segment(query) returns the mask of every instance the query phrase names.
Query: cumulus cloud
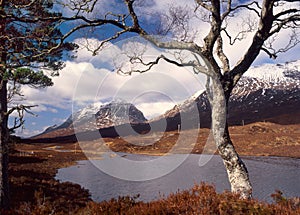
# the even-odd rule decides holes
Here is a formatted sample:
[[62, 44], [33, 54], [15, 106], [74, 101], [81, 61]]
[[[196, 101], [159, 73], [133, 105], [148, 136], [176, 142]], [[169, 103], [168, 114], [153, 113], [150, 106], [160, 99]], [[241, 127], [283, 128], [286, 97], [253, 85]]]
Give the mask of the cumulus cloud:
[[[28, 104], [40, 104], [33, 110], [37, 112], [50, 111], [55, 113], [57, 108], [71, 109], [72, 103], [81, 107], [90, 103], [99, 102], [106, 102], [119, 97], [136, 104], [161, 102], [172, 101], [172, 103], [176, 103], [180, 102], [204, 87], [205, 76], [195, 75], [191, 68], [181, 68], [163, 61], [157, 65], [150, 71], [142, 74], [134, 73], [131, 75], [121, 75], [116, 72], [116, 67], [122, 67], [122, 69], [129, 71], [136, 68], [131, 68], [132, 64], [128, 62], [128, 55], [132, 55], [130, 48], [133, 43], [131, 40], [113, 45], [112, 44], [96, 56], [92, 56], [91, 53], [84, 49], [78, 50], [78, 57], [74, 62], [66, 61], [66, 67], [61, 71], [59, 76], [53, 78], [54, 86], [45, 89], [39, 90], [27, 87], [23, 87], [23, 93], [28, 99]], [[166, 55], [173, 56], [169, 53], [165, 52], [147, 44], [146, 45], [139, 41], [132, 47], [135, 51], [141, 49], [143, 60], [147, 62], [155, 60], [157, 56], [163, 53]], [[88, 44], [97, 43], [96, 39], [91, 39]], [[152, 93], [154, 96], [148, 96]]]
[[163, 102], [155, 102], [145, 103], [141, 103], [137, 105], [136, 105], [138, 109], [142, 111], [144, 115], [147, 119], [152, 119], [163, 114], [168, 110], [172, 109], [176, 104], [176, 103], [170, 101], [170, 102], [165, 101]]
[[41, 129], [29, 129], [25, 127], [25, 128], [20, 129], [16, 130], [15, 134], [13, 134], [19, 136], [24, 137], [31, 137], [39, 134], [43, 132], [47, 127], [45, 127]]
[[[181, 101], [187, 98], [198, 90], [204, 88], [204, 77], [193, 73], [192, 68], [181, 68], [163, 61], [153, 67], [150, 71], [143, 73], [133, 73], [130, 75], [122, 75], [116, 72], [117, 69], [122, 69], [123, 72], [128, 72], [139, 69], [140, 70], [147, 68], [139, 63], [133, 64], [129, 62], [129, 56], [135, 56], [137, 50], [142, 50], [140, 54], [144, 62], [149, 62], [155, 60], [160, 54], [171, 55], [148, 44], [138, 42], [133, 44], [132, 40], [117, 44], [111, 46], [89, 61], [90, 67], [83, 72], [74, 90], [74, 94], [73, 101], [79, 104], [85, 101], [94, 101], [109, 100], [109, 98], [121, 98], [131, 102], [139, 97], [139, 102], [149, 102], [149, 96], [145, 96], [152, 92], [169, 97], [176, 102]], [[112, 71], [106, 68], [114, 68]], [[130, 52], [135, 49], [135, 53]], [[156, 95], [156, 100], [160, 96]], [[102, 64], [104, 68], [100, 68]]]

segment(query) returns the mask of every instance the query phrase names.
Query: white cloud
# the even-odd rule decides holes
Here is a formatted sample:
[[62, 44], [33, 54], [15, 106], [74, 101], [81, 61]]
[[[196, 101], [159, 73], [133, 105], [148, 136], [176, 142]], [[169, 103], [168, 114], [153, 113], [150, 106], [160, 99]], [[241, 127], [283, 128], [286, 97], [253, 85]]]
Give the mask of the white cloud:
[[[43, 112], [48, 111], [56, 113], [58, 108], [71, 109], [72, 100], [75, 105], [105, 101], [115, 98], [121, 97], [129, 102], [148, 103], [158, 101], [156, 99], [163, 103], [167, 100], [177, 103], [187, 98], [198, 90], [204, 89], [204, 77], [200, 75], [195, 75], [191, 69], [181, 68], [162, 61], [159, 65], [154, 66], [152, 70], [143, 74], [134, 73], [130, 76], [123, 76], [106, 68], [113, 68], [114, 64], [119, 64], [123, 61], [128, 62], [127, 56], [121, 51], [120, 47], [124, 47], [124, 43], [111, 45], [97, 56], [93, 57], [85, 50], [79, 50], [79, 57], [75, 62], [66, 61], [66, 67], [61, 71], [59, 76], [53, 78], [54, 86], [45, 89], [39, 90], [27, 87], [24, 87], [23, 92], [28, 99], [28, 104], [36, 104], [40, 105], [32, 110], [35, 112]], [[143, 57], [145, 61], [153, 60], [162, 52], [153, 47], [147, 46]], [[150, 92], [156, 93], [156, 98], [144, 96]], [[138, 44], [135, 44], [134, 50], [139, 49]], [[168, 53], [163, 54], [170, 55]]]
[[25, 127], [26, 128], [16, 130], [15, 134], [13, 134], [18, 136], [25, 137], [31, 137], [39, 134], [43, 132], [46, 128], [31, 130], [33, 129], [28, 129]]
[[[89, 62], [93, 61], [94, 58], [95, 60], [95, 56], [93, 56], [93, 51], [101, 45], [102, 41], [96, 38], [78, 38], [73, 41], [73, 42], [77, 44], [79, 47], [74, 54], [75, 54], [76, 58], [75, 57], [74, 62], [80, 63], [81, 62]], [[105, 62], [110, 60], [109, 57], [111, 56], [112, 52], [119, 52], [119, 48], [111, 43], [107, 41], [99, 51], [100, 52], [106, 52], [105, 54], [101, 53], [101, 62]], [[106, 49], [111, 46], [113, 46], [109, 49]], [[109, 51], [111, 53], [106, 53]]]
[[145, 117], [149, 120], [159, 116], [163, 114], [168, 110], [172, 109], [176, 104], [177, 103], [171, 102], [153, 102], [149, 103], [143, 103], [136, 105], [138, 109], [142, 111]]
[[[142, 48], [140, 47], [140, 43], [136, 43], [131, 47], [131, 51], [126, 45], [128, 41], [124, 41], [126, 42], [111, 46], [89, 61], [89, 68], [82, 72], [81, 76], [74, 91], [74, 101], [79, 104], [85, 101], [94, 101], [106, 100], [109, 98], [116, 98], [120, 97], [130, 102], [136, 98], [141, 96], [149, 92], [158, 92], [161, 94], [166, 95], [177, 101], [182, 101], [200, 89], [204, 87], [203, 76], [194, 74], [191, 69], [181, 68], [163, 61], [159, 65], [155, 65], [150, 71], [142, 74], [134, 73], [129, 76], [124, 76], [100, 67], [102, 65], [107, 68], [111, 68], [116, 64], [121, 67], [125, 71], [132, 71], [132, 69], [143, 69], [140, 64], [130, 64], [127, 55], [133, 50], [143, 50], [144, 47], [143, 60], [146, 62], [155, 60], [162, 52], [151, 46], [142, 44]], [[125, 53], [119, 47], [125, 48]], [[163, 53], [166, 55], [171, 55], [168, 53]], [[129, 42], [132, 45], [132, 41]], [[130, 53], [133, 55], [136, 53]]]
[[[72, 100], [75, 105], [80, 105], [97, 102], [107, 102], [112, 99], [120, 97], [130, 102], [136, 102], [136, 105], [143, 104], [141, 107], [149, 107], [150, 102], [160, 104], [164, 104], [172, 102], [177, 103], [182, 101], [197, 91], [204, 88], [205, 77], [200, 75], [198, 76], [193, 73], [190, 68], [180, 68], [174, 65], [161, 61], [159, 65], [154, 66], [151, 71], [141, 74], [133, 74], [130, 76], [123, 76], [110, 69], [117, 65], [122, 65], [122, 62], [126, 62], [122, 68], [126, 67], [142, 68], [138, 66], [135, 67], [130, 64], [126, 55], [122, 52], [121, 48], [124, 47], [125, 41], [114, 45], [111, 44], [98, 55], [93, 57], [90, 52], [84, 49], [80, 49], [78, 53], [78, 58], [73, 62], [68, 61], [65, 68], [60, 72], [60, 76], [53, 78], [54, 86], [42, 90], [38, 90], [26, 87], [22, 91], [32, 104], [40, 104], [34, 111], [37, 112], [46, 111], [57, 112], [56, 108], [72, 109]], [[143, 59], [147, 61], [155, 59], [162, 52], [157, 48], [147, 45], [144, 51]], [[240, 56], [239, 48], [226, 47], [225, 51], [229, 52], [233, 59], [237, 60]], [[160, 99], [158, 102], [150, 96], [144, 96], [150, 92], [156, 93], [156, 99]], [[131, 50], [127, 48], [127, 54], [128, 50], [134, 52], [141, 49], [136, 43]], [[100, 42], [95, 39], [91, 39], [89, 44], [97, 44]], [[154, 115], [158, 112], [163, 111], [152, 111], [149, 109], [149, 116]], [[161, 109], [167, 110], [171, 105], [163, 105]], [[165, 55], [171, 56], [171, 54], [164, 52]], [[250, 39], [244, 41], [249, 43]], [[86, 41], [78, 39], [75, 41]]]
[[58, 110], [54, 108], [48, 108], [50, 112], [54, 113], [58, 113]]
[[67, 118], [60, 118], [54, 117], [52, 120], [53, 123], [59, 125], [67, 120]]
[[[156, 14], [161, 14], [163, 15], [168, 14], [170, 7], [182, 6], [185, 9], [189, 8], [190, 16], [193, 17], [190, 21], [189, 26], [191, 31], [196, 31], [195, 40], [200, 45], [202, 45], [204, 36], [209, 32], [209, 24], [201, 21], [199, 18], [195, 17], [194, 9], [196, 4], [194, 0], [181, 1], [167, 0], [153, 0], [151, 1], [136, 1], [134, 5], [137, 12], [140, 16], [142, 20], [148, 20], [150, 23], [159, 18]], [[108, 12], [112, 12], [112, 14], [121, 14], [127, 12], [126, 6], [123, 1], [96, 1], [94, 12], [84, 14], [87, 16], [101, 18]], [[233, 65], [241, 59], [252, 40], [253, 33], [251, 33], [242, 41], [238, 41], [234, 46], [228, 45], [228, 39], [224, 35], [224, 42], [225, 46], [224, 49], [230, 58], [231, 65]], [[232, 17], [228, 20], [228, 27], [230, 28], [232, 36], [236, 35], [239, 31], [245, 27], [244, 21], [250, 18], [253, 20], [258, 19], [257, 15], [252, 11], [244, 10], [239, 11]], [[300, 48], [298, 45], [297, 47], [284, 54], [279, 55], [276, 62], [283, 62], [291, 59], [295, 61]], [[273, 9], [275, 14], [281, 11], [282, 7], [286, 8], [298, 8], [300, 4], [297, 0], [294, 2], [289, 2], [282, 6], [278, 6]], [[268, 56], [262, 52], [255, 63], [257, 65], [269, 61], [269, 56]], [[286, 33], [282, 33], [276, 40], [276, 44], [286, 44], [287, 40]], [[75, 13], [74, 11], [68, 9], [68, 7], [64, 7], [63, 9], [66, 14], [71, 15]], [[84, 58], [89, 56], [87, 52], [80, 52], [79, 58]], [[71, 6], [73, 1], [67, 0], [62, 2]], [[89, 42], [92, 44], [95, 43], [100, 43], [96, 40], [92, 38]], [[225, 1], [221, 8], [225, 11], [227, 3]], [[240, 4], [238, 0], [232, 2], [233, 5]], [[117, 18], [111, 15], [107, 18]], [[250, 1], [242, 1], [245, 3], [249, 3]], [[99, 36], [103, 37], [103, 31]], [[141, 23], [146, 26], [147, 26], [147, 23]], [[198, 8], [197, 12], [202, 10]], [[261, 0], [257, 2], [261, 4]]]
[[66, 66], [60, 73], [59, 77], [53, 77], [54, 86], [43, 89], [36, 89], [25, 86], [22, 88], [22, 92], [25, 96], [27, 98], [26, 103], [34, 105], [38, 104], [38, 107], [34, 107], [34, 111], [38, 112], [45, 111], [58, 112], [53, 108], [45, 107], [49, 105], [58, 108], [71, 108], [71, 102], [76, 84], [80, 78], [83, 71], [88, 70], [94, 68], [90, 64], [86, 63], [82, 63], [66, 62]]
[[[245, 38], [239, 42], [238, 39], [235, 45], [229, 45], [229, 40], [227, 36], [223, 33], [224, 43], [224, 48], [225, 52], [229, 57], [231, 65], [235, 65], [243, 56], [246, 52], [252, 42], [253, 38], [255, 32], [250, 32], [245, 34]], [[246, 22], [251, 23], [251, 25], [255, 30], [257, 29], [256, 25], [258, 24], [258, 16], [253, 12], [247, 10], [243, 10], [239, 12], [229, 19], [227, 31], [232, 35], [236, 35], [240, 32], [247, 29], [247, 25], [243, 24]], [[299, 45], [286, 52], [278, 54], [277, 60], [271, 60], [269, 56], [265, 52], [261, 51], [257, 59], [255, 60], [254, 65], [260, 65], [269, 62], [276, 63], [300, 59], [299, 56], [295, 53], [299, 53], [300, 47]], [[277, 50], [286, 47], [289, 41], [291, 33], [291, 29], [287, 29], [279, 32], [279, 33], [273, 41], [272, 39], [272, 47]], [[275, 7], [276, 13], [282, 10], [284, 8]], [[292, 6], [288, 6], [289, 4], [288, 2], [284, 9], [287, 7], [294, 7]], [[297, 33], [300, 34], [299, 28]]]

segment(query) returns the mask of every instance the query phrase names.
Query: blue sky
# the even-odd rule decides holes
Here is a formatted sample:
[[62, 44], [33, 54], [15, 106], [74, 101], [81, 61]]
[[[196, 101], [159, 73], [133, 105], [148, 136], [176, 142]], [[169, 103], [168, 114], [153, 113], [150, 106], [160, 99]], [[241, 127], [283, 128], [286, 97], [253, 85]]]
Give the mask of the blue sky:
[[[60, 76], [53, 78], [54, 86], [44, 89], [37, 90], [23, 86], [23, 94], [25, 95], [27, 104], [38, 104], [40, 105], [32, 110], [39, 116], [26, 115], [25, 129], [17, 131], [17, 134], [24, 136], [31, 136], [41, 132], [47, 127], [56, 124], [61, 124], [72, 112], [73, 107], [83, 106], [92, 103], [104, 103], [109, 101], [113, 98], [122, 97], [131, 102], [135, 103], [145, 114], [148, 118], [159, 115], [203, 88], [204, 77], [194, 75], [190, 69], [180, 69], [170, 65], [162, 64], [148, 74], [125, 77], [111, 73], [111, 69], [122, 57], [120, 48], [124, 44], [123, 37], [108, 46], [99, 56], [94, 57], [83, 46], [88, 44], [82, 37], [87, 32], [80, 32], [71, 36], [70, 40], [78, 43], [81, 47], [77, 52], [78, 57], [72, 61], [66, 60], [66, 67], [60, 72]], [[150, 32], [154, 29], [156, 24], [159, 22], [158, 17], [155, 13], [166, 13], [173, 1], [169, 0], [153, 0], [145, 9], [142, 7], [137, 9], [137, 13], [142, 15], [142, 23]], [[270, 60], [266, 54], [261, 53], [253, 65], [257, 66], [267, 63], [281, 63], [299, 59], [300, 45], [287, 52], [278, 56], [277, 60]], [[239, 42], [234, 46], [225, 46], [225, 51], [230, 57], [232, 64], [236, 63], [242, 55], [244, 50], [250, 44], [252, 37], [251, 32], [243, 41]], [[199, 24], [199, 19], [193, 17], [189, 23], [189, 27], [191, 34], [197, 32], [195, 40], [201, 46], [201, 39], [208, 32], [207, 23]], [[241, 12], [229, 21], [228, 27], [234, 35], [242, 29], [245, 18], [253, 15], [245, 12]], [[119, 4], [115, 5], [109, 1], [100, 1], [96, 6], [97, 15], [102, 14], [106, 11], [111, 10], [116, 13], [121, 12], [123, 8]], [[94, 46], [100, 43], [100, 41], [116, 30], [109, 27], [103, 30], [94, 32], [90, 37], [88, 41], [90, 46]], [[274, 46], [283, 46], [287, 43], [286, 39], [290, 32], [284, 31], [278, 36], [274, 42]], [[147, 51], [146, 55], [149, 60], [161, 52], [155, 48], [147, 46]], [[181, 1], [178, 4], [185, 8], [193, 8], [194, 4], [193, 0]], [[73, 12], [64, 9], [64, 13], [69, 15]], [[67, 31], [71, 26], [64, 26], [63, 31]], [[126, 38], [133, 36], [132, 34], [127, 34]], [[121, 66], [130, 67], [129, 65], [125, 64]], [[90, 17], [96, 14], [89, 14]], [[134, 48], [138, 50], [139, 46]]]

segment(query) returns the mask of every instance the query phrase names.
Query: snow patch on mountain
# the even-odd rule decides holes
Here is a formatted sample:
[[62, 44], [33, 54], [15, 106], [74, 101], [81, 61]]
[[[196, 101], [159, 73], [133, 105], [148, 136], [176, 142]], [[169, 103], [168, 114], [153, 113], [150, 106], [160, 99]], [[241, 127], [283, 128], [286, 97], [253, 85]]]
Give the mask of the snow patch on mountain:
[[248, 77], [260, 79], [270, 82], [280, 82], [284, 80], [288, 80], [292, 78], [286, 74], [292, 72], [296, 72], [295, 74], [296, 76], [298, 71], [298, 76], [300, 76], [300, 60], [296, 61], [289, 62], [282, 64], [265, 64], [261, 66], [253, 67], [250, 68], [244, 75], [244, 77]]
[[100, 103], [94, 103], [87, 106], [88, 107], [83, 108], [75, 113], [76, 118], [74, 116], [72, 117], [76, 119], [76, 120], [80, 120], [87, 117], [88, 116], [94, 115], [101, 107], [104, 104]]
[[73, 112], [72, 122], [69, 126], [73, 125], [76, 129], [81, 131], [92, 130], [110, 127], [112, 126], [116, 126], [127, 123], [144, 123], [148, 121], [144, 116], [142, 112], [136, 108], [133, 104], [129, 103], [122, 99], [118, 98], [106, 104], [96, 103], [92, 104], [74, 113]]

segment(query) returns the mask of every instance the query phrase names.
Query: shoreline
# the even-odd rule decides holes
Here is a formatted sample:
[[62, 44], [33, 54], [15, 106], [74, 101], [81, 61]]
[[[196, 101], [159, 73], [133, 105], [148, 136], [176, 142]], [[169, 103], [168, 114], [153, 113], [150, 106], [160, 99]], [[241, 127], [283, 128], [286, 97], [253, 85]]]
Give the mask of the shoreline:
[[89, 191], [81, 187], [80, 185], [68, 182], [61, 182], [55, 179], [58, 169], [74, 165], [79, 160], [85, 159], [85, 156], [81, 153], [56, 152], [51, 150], [43, 149], [45, 145], [43, 144], [16, 144], [9, 157], [9, 175], [10, 185], [11, 207], [14, 209], [22, 209], [27, 208], [29, 210], [37, 205], [41, 206], [47, 202], [51, 202], [52, 206], [58, 209], [64, 213], [68, 213], [69, 209], [74, 213], [88, 204], [91, 200]]
[[[68, 182], [61, 182], [55, 179], [58, 169], [76, 165], [77, 162], [81, 160], [87, 160], [87, 158], [80, 149], [78, 143], [66, 144], [51, 144], [36, 143], [32, 144], [16, 144], [14, 149], [10, 155], [10, 167], [9, 165], [10, 175], [11, 197], [13, 203], [12, 208], [21, 208], [25, 205], [33, 207], [38, 204], [41, 204], [39, 198], [44, 198], [62, 211], [67, 212], [72, 208], [72, 213], [75, 213], [82, 208], [83, 208], [92, 201], [90, 192], [79, 185]], [[164, 155], [164, 153], [153, 154], [140, 151], [135, 152], [135, 154], [139, 154], [157, 156]], [[276, 156], [296, 159], [300, 159], [300, 156], [295, 157], [281, 156]], [[252, 154], [245, 157], [245, 155], [241, 155], [242, 158], [251, 157], [258, 157]], [[262, 155], [268, 157], [272, 157], [275, 155]], [[201, 154], [199, 153], [191, 153], [194, 154]]]

